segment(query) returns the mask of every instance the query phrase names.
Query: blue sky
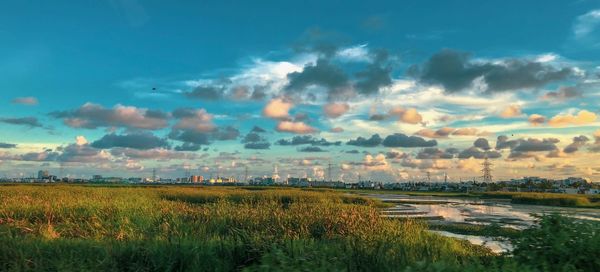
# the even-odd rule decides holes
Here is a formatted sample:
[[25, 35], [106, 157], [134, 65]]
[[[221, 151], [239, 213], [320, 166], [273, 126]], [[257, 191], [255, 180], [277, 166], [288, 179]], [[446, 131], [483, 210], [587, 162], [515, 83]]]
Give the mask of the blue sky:
[[[0, 149], [0, 172], [9, 176], [26, 175], [42, 167], [55, 171], [62, 166], [67, 175], [78, 176], [100, 172], [125, 176], [143, 176], [156, 167], [164, 177], [177, 177], [188, 168], [205, 175], [219, 171], [239, 175], [244, 165], [252, 166], [254, 176], [271, 175], [273, 164], [284, 170], [280, 175], [304, 175], [321, 179], [324, 165], [331, 161], [336, 165], [335, 177], [351, 181], [359, 175], [381, 180], [421, 179], [427, 171], [441, 178], [445, 172], [453, 178], [478, 176], [478, 165], [484, 155], [494, 159], [499, 180], [524, 175], [559, 176], [577, 175], [599, 180], [600, 169], [588, 161], [598, 159], [600, 140], [598, 133], [600, 54], [600, 5], [594, 1], [362, 1], [231, 1], [166, 3], [159, 1], [116, 0], [112, 1], [55, 1], [44, 3], [25, 1], [5, 1], [0, 6], [0, 92], [2, 96], [0, 111], [0, 142], [7, 146]], [[378, 133], [383, 142], [374, 146], [348, 144], [352, 140], [369, 138]], [[415, 145], [399, 142], [398, 134], [423, 140]], [[276, 141], [295, 138], [305, 140], [303, 144], [281, 145]], [[490, 148], [473, 145], [480, 137], [489, 142]], [[498, 136], [508, 136], [509, 146], [502, 148]], [[251, 132], [256, 125], [265, 132]]]

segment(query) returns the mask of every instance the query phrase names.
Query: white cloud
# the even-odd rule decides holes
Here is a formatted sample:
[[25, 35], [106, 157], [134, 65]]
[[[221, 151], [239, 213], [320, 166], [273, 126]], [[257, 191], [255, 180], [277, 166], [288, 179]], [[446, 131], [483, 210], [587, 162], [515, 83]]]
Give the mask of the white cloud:
[[362, 44], [364, 45], [360, 45], [344, 48], [336, 52], [336, 56], [341, 59], [343, 60], [352, 61], [367, 62], [371, 62], [372, 60], [371, 56], [367, 47], [367, 44]]
[[577, 39], [582, 39], [588, 36], [594, 29], [600, 25], [600, 10], [593, 10], [589, 12], [578, 17], [575, 22], [573, 29], [574, 33], [574, 37]]
[[559, 56], [553, 53], [547, 53], [549, 54], [544, 54], [537, 57], [535, 61], [545, 63], [555, 61]]

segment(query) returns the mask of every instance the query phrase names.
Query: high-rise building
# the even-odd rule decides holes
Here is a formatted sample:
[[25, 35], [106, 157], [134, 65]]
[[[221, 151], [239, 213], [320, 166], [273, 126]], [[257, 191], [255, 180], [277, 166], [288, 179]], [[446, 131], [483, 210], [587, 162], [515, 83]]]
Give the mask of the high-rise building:
[[196, 183], [200, 183], [204, 181], [204, 180], [203, 176], [199, 175], [192, 175], [191, 178], [191, 182]]
[[38, 173], [38, 179], [46, 179], [50, 177], [48, 176], [50, 176], [48, 171], [46, 170], [39, 170]]

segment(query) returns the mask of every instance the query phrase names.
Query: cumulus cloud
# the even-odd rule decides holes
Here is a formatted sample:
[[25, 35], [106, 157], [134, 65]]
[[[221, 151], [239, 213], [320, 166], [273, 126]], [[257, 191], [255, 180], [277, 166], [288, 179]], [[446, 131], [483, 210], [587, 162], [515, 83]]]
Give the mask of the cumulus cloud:
[[473, 158], [480, 159], [488, 158], [492, 159], [499, 158], [503, 155], [497, 151], [493, 150], [483, 150], [480, 148], [473, 146], [462, 151], [458, 154], [458, 158], [463, 159]]
[[528, 119], [528, 122], [534, 126], [536, 126], [544, 124], [546, 121], [546, 117], [542, 115], [538, 114], [531, 114]]
[[88, 144], [88, 140], [83, 136], [76, 136], [76, 144], [79, 145], [83, 145]]
[[71, 144], [63, 147], [58, 147], [57, 151], [61, 153], [57, 156], [56, 160], [62, 162], [67, 162], [90, 163], [95, 163], [106, 162], [110, 160], [110, 155], [107, 151], [97, 149], [86, 144], [84, 145]]
[[300, 152], [327, 152], [327, 150], [325, 150], [318, 146], [307, 146], [303, 147], [299, 147], [297, 150]]
[[581, 135], [573, 138], [572, 143], [567, 146], [563, 149], [563, 152], [569, 154], [574, 153], [577, 151], [583, 146], [590, 140], [589, 138], [583, 135]]
[[[175, 147], [175, 150], [182, 151], [197, 151], [204, 145], [209, 145], [214, 141], [221, 141], [234, 140], [238, 138], [240, 134], [239, 130], [230, 126], [222, 127], [218, 127], [210, 126], [206, 126], [206, 119], [200, 118], [199, 119], [182, 117], [178, 124], [186, 124], [179, 126], [175, 125], [167, 137], [170, 139], [184, 142], [180, 145]], [[180, 122], [186, 119], [193, 119], [182, 123]], [[212, 129], [208, 130], [211, 127]]]
[[437, 130], [425, 129], [420, 130], [415, 133], [415, 135], [418, 135], [423, 137], [432, 138], [446, 138], [456, 130], [456, 129], [448, 127], [444, 127]]
[[511, 118], [518, 117], [522, 115], [521, 107], [517, 105], [509, 105], [509, 106], [503, 109], [500, 114], [500, 117], [505, 118]]
[[419, 159], [453, 159], [456, 153], [458, 151], [454, 149], [441, 150], [443, 149], [432, 147], [430, 148], [425, 148], [418, 152], [416, 158]]
[[254, 126], [251, 131], [252, 132], [262, 133], [266, 132], [266, 130], [258, 126]]
[[557, 101], [564, 101], [570, 99], [576, 98], [582, 96], [583, 92], [576, 87], [574, 86], [561, 86], [558, 90], [553, 92], [549, 92], [542, 96], [543, 101], [544, 100]]
[[549, 138], [539, 139], [533, 138], [510, 140], [506, 136], [502, 135], [497, 137], [496, 146], [496, 150], [506, 149], [510, 150], [509, 158], [512, 159], [525, 158], [536, 157], [532, 153], [545, 151], [550, 152], [556, 152], [558, 149], [556, 145], [561, 140], [554, 138]]
[[267, 139], [260, 134], [262, 132], [257, 132], [251, 131], [242, 139], [241, 143], [245, 144], [244, 145], [244, 148], [249, 149], [269, 149], [271, 144], [267, 140]]
[[197, 151], [201, 149], [203, 145], [190, 142], [185, 142], [180, 145], [174, 147], [175, 150], [178, 151]]
[[169, 115], [161, 111], [144, 109], [131, 106], [126, 106], [118, 104], [111, 109], [102, 107], [103, 106], [91, 103], [87, 103], [76, 109], [67, 111], [56, 111], [49, 114], [56, 118], [63, 119], [64, 123], [71, 127], [93, 129], [100, 127], [119, 127], [154, 130], [167, 127]]
[[170, 147], [166, 139], [160, 138], [152, 134], [148, 133], [133, 133], [124, 135], [110, 134], [105, 135], [100, 139], [93, 142], [90, 145], [95, 148], [104, 149], [108, 149], [116, 147], [138, 149], [147, 150], [145, 149], [161, 148], [165, 148]]
[[342, 143], [339, 141], [333, 142], [327, 141], [327, 140], [323, 138], [319, 139], [314, 137], [310, 135], [300, 135], [298, 136], [294, 136], [293, 138], [289, 139], [281, 139], [276, 142], [276, 144], [281, 145], [287, 146], [294, 145], [300, 145], [309, 144], [313, 146], [330, 146], [334, 145], [338, 146]]
[[357, 73], [356, 76], [357, 81], [355, 86], [359, 93], [364, 94], [374, 94], [378, 93], [380, 88], [391, 85], [392, 83], [391, 74], [392, 68], [387, 62], [389, 57], [387, 51], [379, 50], [375, 54], [373, 63], [369, 65], [363, 70]]
[[408, 158], [409, 156], [409, 154], [403, 152], [397, 151], [392, 150], [385, 153], [386, 158], [389, 159], [401, 159]]
[[287, 75], [289, 82], [285, 89], [288, 91], [303, 91], [312, 86], [320, 86], [326, 88], [328, 91], [330, 99], [334, 97], [339, 93], [343, 93], [345, 89], [351, 88], [349, 79], [342, 69], [333, 64], [328, 60], [320, 58], [314, 63], [310, 63], [305, 66], [301, 72], [293, 72]]
[[345, 144], [350, 145], [364, 147], [375, 147], [381, 144], [383, 140], [378, 134], [374, 134], [369, 138], [359, 137], [353, 140], [350, 140]]
[[221, 141], [231, 140], [235, 140], [236, 139], [240, 136], [240, 132], [237, 128], [230, 126], [227, 126], [223, 127], [219, 127], [214, 130], [213, 129], [212, 135], [213, 139]]
[[423, 122], [423, 118], [421, 114], [414, 108], [395, 107], [390, 110], [389, 114], [393, 116], [397, 116], [398, 117], [398, 121], [411, 124], [418, 124]]
[[[392, 68], [390, 64], [389, 54], [384, 50], [380, 50], [366, 51], [367, 47], [337, 50], [336, 46], [328, 46], [326, 51], [323, 47], [311, 48], [322, 54], [317, 60], [306, 64], [301, 71], [292, 72], [287, 75], [288, 83], [285, 89], [289, 95], [290, 94], [305, 92], [316, 87], [324, 88], [329, 101], [345, 100], [360, 94], [365, 95], [370, 95], [378, 93], [381, 88], [392, 84], [391, 76]], [[346, 73], [340, 63], [335, 61], [335, 56], [344, 61], [350, 60], [355, 61], [358, 55], [365, 57], [365, 59], [358, 61], [365, 63], [358, 71], [352, 75]]]
[[488, 140], [484, 138], [478, 138], [478, 139], [474, 141], [473, 146], [484, 150], [488, 150], [492, 148], [491, 147], [489, 144]]
[[389, 169], [390, 167], [389, 163], [388, 163], [384, 154], [378, 153], [380, 154], [378, 154], [374, 156], [370, 154], [365, 155], [364, 159], [363, 160], [362, 165], [366, 170], [373, 171], [384, 171]]
[[8, 143], [0, 142], [0, 148], [5, 149], [16, 148], [17, 146], [16, 144], [12, 144]]
[[274, 98], [267, 103], [263, 110], [263, 116], [276, 119], [284, 119], [289, 117], [289, 111], [293, 106], [293, 104], [281, 98]]
[[478, 129], [474, 128], [457, 128], [452, 134], [452, 135], [461, 136], [475, 136], [481, 134], [486, 134], [486, 132], [479, 132]]
[[176, 150], [181, 150], [194, 151], [192, 149], [199, 150], [201, 145], [209, 145], [212, 140], [211, 133], [201, 132], [196, 131], [192, 130], [173, 130], [168, 134], [168, 138], [179, 141], [184, 142], [185, 145], [177, 147], [176, 146]]
[[330, 132], [335, 133], [339, 133], [344, 132], [344, 129], [341, 127], [334, 127], [330, 129]]
[[39, 103], [37, 98], [35, 97], [16, 97], [18, 98], [14, 98], [12, 101], [13, 104], [30, 105], [36, 105]]
[[317, 129], [314, 128], [309, 125], [305, 124], [304, 122], [282, 121], [281, 121], [276, 125], [276, 130], [280, 132], [286, 132], [298, 134], [308, 134], [317, 132]]
[[341, 116], [347, 112], [350, 108], [348, 104], [344, 103], [329, 103], [323, 106], [323, 110], [326, 115], [327, 116], [331, 118], [336, 118]]
[[395, 134], [387, 136], [383, 142], [382, 141], [383, 146], [388, 147], [405, 147], [409, 148], [416, 147], [432, 147], [437, 145], [437, 140], [426, 140], [420, 137], [414, 136], [408, 136], [404, 134], [400, 133], [395, 133]]
[[415, 168], [423, 170], [431, 169], [433, 170], [437, 170], [446, 169], [450, 167], [450, 165], [447, 160], [443, 160], [417, 159], [407, 158], [402, 160], [400, 164], [405, 167], [411, 168]]
[[20, 125], [27, 126], [31, 128], [38, 127], [43, 127], [43, 126], [36, 117], [21, 117], [17, 118], [0, 118], [0, 122], [1, 122], [14, 125]]
[[212, 131], [216, 128], [212, 121], [213, 119], [213, 115], [208, 113], [205, 109], [180, 108], [175, 110], [172, 115], [179, 120], [173, 127], [173, 129], [188, 130], [192, 130], [198, 132], [207, 132]]
[[189, 98], [205, 100], [217, 100], [222, 98], [224, 94], [224, 88], [215, 86], [208, 86], [202, 85], [204, 86], [198, 86], [191, 91], [184, 93], [185, 96]]
[[529, 89], [541, 87], [551, 82], [565, 79], [574, 74], [573, 68], [556, 68], [553, 66], [537, 60], [517, 59], [505, 59], [499, 62], [472, 61], [469, 53], [446, 49], [435, 54], [426, 62], [422, 65], [418, 66], [412, 66], [409, 70], [409, 74], [415, 77], [422, 83], [442, 86], [445, 91], [452, 93], [467, 89], [471, 87], [476, 79], [481, 79], [485, 85], [485, 92], [490, 93], [514, 90]]
[[541, 140], [533, 138], [526, 139], [522, 139], [518, 140], [518, 143], [511, 151], [524, 152], [550, 151], [557, 149], [556, 145], [559, 141], [558, 139], [550, 138], [543, 139]]
[[551, 118], [548, 122], [549, 125], [557, 127], [573, 125], [580, 125], [589, 124], [595, 122], [598, 116], [594, 113], [586, 110], [582, 110], [576, 115], [569, 114], [561, 115], [557, 115]]

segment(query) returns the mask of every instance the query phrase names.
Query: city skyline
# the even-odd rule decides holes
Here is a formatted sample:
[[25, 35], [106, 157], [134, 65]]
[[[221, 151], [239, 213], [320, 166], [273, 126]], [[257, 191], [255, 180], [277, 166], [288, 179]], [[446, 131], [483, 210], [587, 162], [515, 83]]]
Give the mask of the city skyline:
[[300, 4], [274, 2], [238, 3], [235, 8], [223, 3], [191, 3], [174, 6], [130, 0], [87, 3], [62, 2], [71, 8], [63, 10], [59, 2], [31, 4], [16, 1], [0, 4], [0, 73], [4, 74], [0, 86], [0, 177], [32, 176], [41, 169], [67, 176], [150, 176], [181, 177], [184, 172], [207, 176], [220, 172], [243, 177], [250, 167], [251, 176], [271, 175], [303, 177], [340, 180], [366, 179], [388, 181], [422, 180], [429, 174], [432, 181], [480, 178], [485, 157], [491, 162], [494, 180], [536, 176], [558, 178], [574, 176], [600, 182], [600, 5], [591, 1], [554, 1], [540, 10], [536, 2], [506, 1], [500, 3], [420, 1], [365, 3], [351, 1], [323, 3], [312, 1]]

